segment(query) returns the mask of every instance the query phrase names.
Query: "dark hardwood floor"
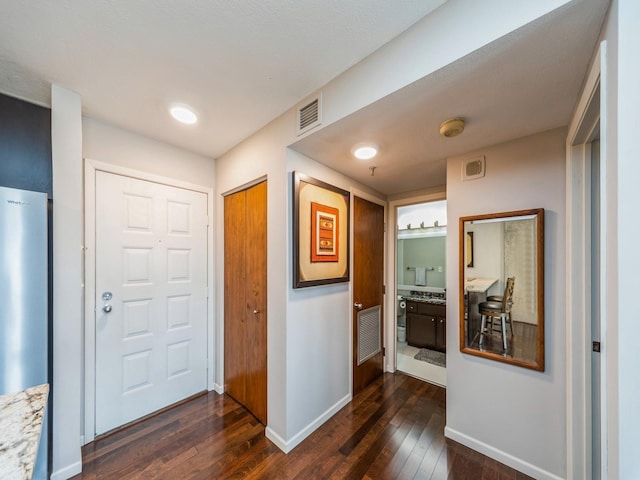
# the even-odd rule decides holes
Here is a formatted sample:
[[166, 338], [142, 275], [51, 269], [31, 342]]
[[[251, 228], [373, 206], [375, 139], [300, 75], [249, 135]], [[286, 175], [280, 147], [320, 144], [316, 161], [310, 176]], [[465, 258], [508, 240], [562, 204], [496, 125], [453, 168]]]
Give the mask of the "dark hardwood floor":
[[244, 408], [228, 396], [211, 392], [93, 442], [83, 448], [83, 473], [73, 479], [360, 479], [458, 479], [489, 480], [510, 479], [523, 480], [529, 477], [444, 437], [445, 415], [445, 390], [402, 374], [384, 374], [367, 387], [319, 429], [286, 456], [264, 436], [264, 427]]

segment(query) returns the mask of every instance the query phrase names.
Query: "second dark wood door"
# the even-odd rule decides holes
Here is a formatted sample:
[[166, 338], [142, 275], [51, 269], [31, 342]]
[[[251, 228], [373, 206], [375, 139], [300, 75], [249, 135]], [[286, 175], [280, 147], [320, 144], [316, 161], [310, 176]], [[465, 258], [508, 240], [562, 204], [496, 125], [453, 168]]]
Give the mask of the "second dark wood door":
[[266, 181], [245, 190], [226, 196], [224, 204], [224, 296], [225, 324], [224, 328], [225, 392], [248, 408], [263, 424], [267, 423], [267, 303], [266, 295], [267, 285], [267, 183]]
[[383, 310], [382, 312], [384, 281], [384, 207], [355, 196], [354, 197], [354, 302], [359, 305], [353, 309], [353, 391], [354, 395], [383, 373], [383, 350], [358, 366], [358, 312], [376, 306], [380, 306], [380, 344], [383, 345]]

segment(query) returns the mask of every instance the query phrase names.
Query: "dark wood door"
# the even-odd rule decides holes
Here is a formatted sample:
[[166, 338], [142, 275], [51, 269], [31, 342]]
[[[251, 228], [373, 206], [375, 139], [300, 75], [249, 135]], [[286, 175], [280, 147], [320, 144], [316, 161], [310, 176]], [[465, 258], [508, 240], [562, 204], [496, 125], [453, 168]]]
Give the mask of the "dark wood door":
[[246, 234], [247, 239], [245, 281], [245, 296], [247, 327], [247, 388], [246, 405], [262, 423], [266, 425], [267, 413], [267, 262], [267, 183], [263, 182], [246, 191], [247, 198], [246, 223]]
[[243, 405], [246, 401], [245, 386], [246, 382], [245, 378], [247, 349], [246, 340], [245, 289], [246, 281], [245, 277], [246, 237], [245, 232], [246, 192], [239, 192], [225, 197], [224, 202], [224, 346], [224, 369], [225, 391]]
[[267, 307], [266, 295], [267, 287], [266, 259], [267, 255], [267, 182], [263, 182], [250, 188], [225, 197], [224, 220], [224, 290], [225, 392], [244, 405], [265, 425], [267, 421]]
[[354, 264], [353, 281], [354, 303], [363, 306], [353, 308], [353, 394], [359, 392], [376, 378], [383, 373], [383, 351], [379, 353], [358, 365], [358, 310], [363, 310], [376, 306], [380, 306], [380, 331], [381, 345], [383, 345], [383, 321], [384, 259], [384, 210], [382, 206], [354, 196]]

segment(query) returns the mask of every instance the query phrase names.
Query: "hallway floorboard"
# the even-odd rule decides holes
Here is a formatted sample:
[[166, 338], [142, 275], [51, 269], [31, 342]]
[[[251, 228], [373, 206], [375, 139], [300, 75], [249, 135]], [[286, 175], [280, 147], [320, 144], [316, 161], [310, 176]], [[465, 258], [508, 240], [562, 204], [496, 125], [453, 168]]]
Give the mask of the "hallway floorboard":
[[445, 413], [445, 389], [402, 374], [383, 374], [327, 422], [286, 456], [264, 436], [264, 427], [244, 408], [228, 396], [211, 392], [153, 416], [83, 447], [83, 473], [73, 478], [86, 480], [165, 479], [275, 479], [279, 480], [340, 479], [424, 479], [523, 480], [529, 477], [444, 437]]

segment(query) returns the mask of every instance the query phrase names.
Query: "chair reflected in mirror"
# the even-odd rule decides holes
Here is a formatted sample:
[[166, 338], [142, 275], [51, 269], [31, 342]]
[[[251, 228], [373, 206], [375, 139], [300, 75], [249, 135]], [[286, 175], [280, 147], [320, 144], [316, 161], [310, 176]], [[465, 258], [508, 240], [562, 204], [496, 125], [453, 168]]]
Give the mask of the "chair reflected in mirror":
[[513, 339], [513, 327], [511, 319], [511, 310], [513, 303], [513, 294], [515, 281], [515, 277], [509, 277], [506, 282], [503, 296], [489, 296], [486, 302], [483, 302], [478, 305], [479, 313], [481, 316], [481, 322], [479, 344], [480, 349], [483, 350], [485, 337], [501, 338], [504, 354], [506, 354], [508, 346], [507, 337], [507, 323], [509, 326], [511, 339]]

